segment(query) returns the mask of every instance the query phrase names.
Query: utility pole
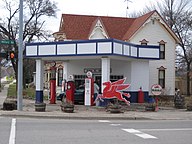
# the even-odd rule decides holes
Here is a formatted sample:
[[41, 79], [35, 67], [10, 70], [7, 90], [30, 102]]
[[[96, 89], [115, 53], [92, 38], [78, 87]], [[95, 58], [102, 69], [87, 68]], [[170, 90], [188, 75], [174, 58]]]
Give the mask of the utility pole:
[[19, 41], [18, 56], [18, 76], [17, 81], [18, 79], [17, 95], [17, 110], [22, 111], [23, 109], [23, 0], [20, 0], [20, 4], [19, 6], [20, 10], [19, 15]]
[[[1, 69], [2, 65], [1, 64], [2, 58], [0, 56], [0, 93], [2, 89], [2, 85], [1, 80], [2, 78], [1, 73], [2, 67]], [[1, 44], [0, 46], [0, 53], [1, 51]]]

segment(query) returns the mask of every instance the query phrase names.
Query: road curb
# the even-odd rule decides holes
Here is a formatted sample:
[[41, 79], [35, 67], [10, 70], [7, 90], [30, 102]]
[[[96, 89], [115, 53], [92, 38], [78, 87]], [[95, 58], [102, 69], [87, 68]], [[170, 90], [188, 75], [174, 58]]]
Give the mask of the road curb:
[[107, 112], [105, 116], [104, 114], [100, 115], [96, 114], [96, 115], [87, 114], [83, 114], [79, 112], [80, 113], [61, 113], [63, 112], [56, 114], [45, 112], [29, 112], [11, 111], [0, 111], [0, 116], [5, 117], [14, 117], [31, 118], [42, 118], [47, 119], [45, 118], [52, 119], [74, 119], [80, 120], [78, 119], [85, 120], [153, 120], [150, 118], [137, 116], [135, 115], [130, 115], [130, 116], [122, 114], [121, 115], [115, 114], [107, 114]]
[[46, 119], [66, 119], [81, 120], [153, 120], [153, 119], [142, 117], [86, 117], [70, 116], [45, 116], [29, 115], [20, 115], [14, 114], [16, 115], [11, 115], [1, 114], [2, 117], [9, 117], [24, 118], [31, 118]]

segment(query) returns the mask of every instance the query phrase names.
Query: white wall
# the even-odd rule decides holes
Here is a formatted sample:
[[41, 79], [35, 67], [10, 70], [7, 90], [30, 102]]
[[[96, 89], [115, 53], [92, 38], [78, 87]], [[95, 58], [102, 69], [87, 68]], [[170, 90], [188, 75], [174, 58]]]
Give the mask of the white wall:
[[86, 73], [84, 73], [84, 68], [97, 68], [101, 67], [101, 61], [102, 60], [98, 59], [93, 60], [93, 59], [82, 60], [78, 59], [80, 60], [69, 60], [68, 63], [69, 64], [68, 67], [68, 74], [70, 75], [74, 74], [72, 75], [86, 75]]
[[147, 61], [132, 61], [131, 64], [131, 90], [134, 91], [138, 91], [141, 86], [143, 91], [148, 91], [149, 89], [149, 62]]
[[148, 45], [152, 44], [157, 45], [159, 45], [158, 41], [159, 42], [162, 40], [166, 42], [165, 47], [165, 60], [152, 61], [151, 60], [149, 65], [150, 69], [150, 80], [149, 85], [151, 86], [158, 83], [158, 68], [162, 66], [166, 68], [165, 73], [165, 81], [166, 79], [165, 86], [165, 94], [172, 95], [174, 95], [175, 85], [175, 48], [176, 46], [175, 41], [167, 31], [160, 25], [158, 21], [155, 21], [155, 24], [152, 24], [151, 22], [147, 24], [132, 38], [130, 42], [140, 44], [140, 41], [144, 39], [145, 39], [150, 42], [148, 44]]
[[112, 73], [110, 74], [115, 75], [124, 75], [122, 76], [126, 77], [126, 83], [129, 83], [130, 85], [131, 81], [131, 65], [130, 61], [116, 60], [111, 60], [111, 63]]
[[[111, 75], [122, 75], [127, 78], [125, 83], [127, 83], [131, 84], [130, 88], [127, 90], [132, 91], [138, 91], [138, 90], [141, 86], [144, 91], [148, 91], [149, 89], [149, 62], [147, 61], [142, 61], [140, 60], [134, 61], [116, 60], [111, 60], [110, 64], [111, 64], [110, 66], [112, 70]], [[73, 74], [76, 75], [85, 75], [84, 70], [84, 68], [100, 68], [101, 66], [101, 59], [94, 60], [90, 59], [88, 60], [70, 60], [68, 64], [68, 71], [69, 75]]]

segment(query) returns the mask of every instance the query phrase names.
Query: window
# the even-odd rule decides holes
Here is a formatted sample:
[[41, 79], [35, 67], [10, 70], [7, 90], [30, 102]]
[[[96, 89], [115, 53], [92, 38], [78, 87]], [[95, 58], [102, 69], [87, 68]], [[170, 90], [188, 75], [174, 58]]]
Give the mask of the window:
[[165, 70], [163, 70], [159, 69], [159, 77], [158, 75], [159, 81], [159, 85], [161, 85], [163, 89], [164, 87], [165, 89]]
[[75, 87], [78, 88], [79, 88], [80, 85], [84, 85], [85, 81], [85, 78], [88, 76], [84, 75], [74, 75]]
[[160, 59], [165, 59], [165, 47], [166, 41], [165, 43], [162, 39], [159, 43], [160, 49]]
[[110, 75], [110, 81], [112, 82], [116, 81], [120, 79], [123, 79], [124, 78], [123, 75]]
[[160, 59], [165, 59], [165, 44], [160, 44]]
[[58, 71], [58, 86], [62, 86], [63, 74], [63, 68], [59, 68]]

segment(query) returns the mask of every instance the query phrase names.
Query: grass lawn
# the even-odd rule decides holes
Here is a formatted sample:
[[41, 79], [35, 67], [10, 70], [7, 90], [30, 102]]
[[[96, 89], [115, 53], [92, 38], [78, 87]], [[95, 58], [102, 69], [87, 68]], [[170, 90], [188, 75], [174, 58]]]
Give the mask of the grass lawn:
[[[28, 99], [35, 99], [35, 89], [33, 88], [27, 88], [23, 90], [23, 98]], [[7, 98], [15, 98], [16, 100], [17, 97], [16, 84], [10, 84], [8, 90], [7, 94]]]

